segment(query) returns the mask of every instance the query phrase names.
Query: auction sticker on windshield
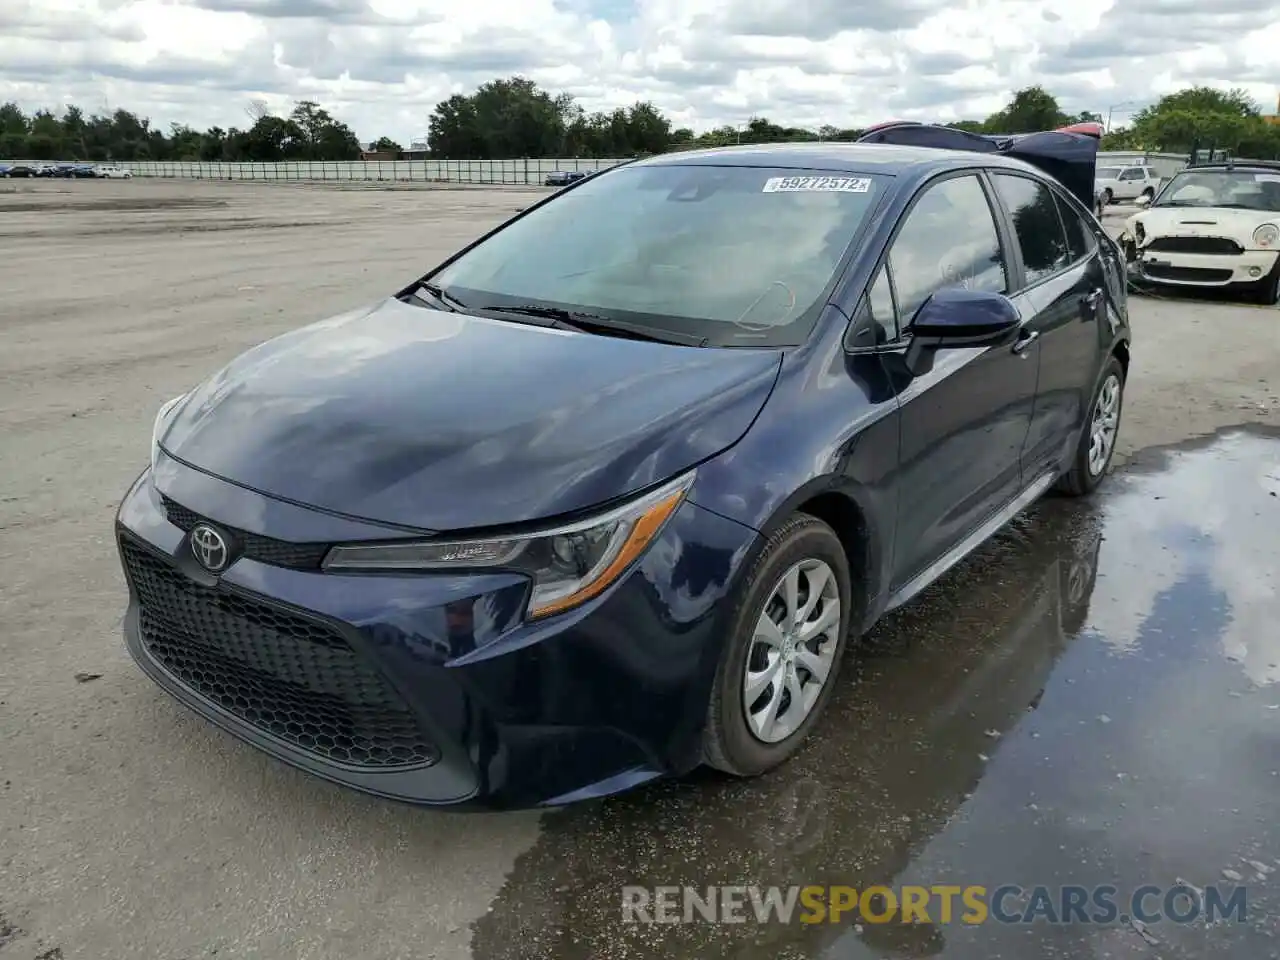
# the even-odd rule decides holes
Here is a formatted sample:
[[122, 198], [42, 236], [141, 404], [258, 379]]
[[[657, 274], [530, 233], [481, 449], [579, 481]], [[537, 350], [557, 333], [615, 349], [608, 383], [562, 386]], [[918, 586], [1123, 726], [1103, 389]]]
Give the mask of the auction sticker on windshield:
[[773, 177], [766, 180], [761, 192], [834, 192], [867, 193], [871, 187], [871, 180], [867, 178], [833, 177], [829, 176], [803, 176], [801, 177]]

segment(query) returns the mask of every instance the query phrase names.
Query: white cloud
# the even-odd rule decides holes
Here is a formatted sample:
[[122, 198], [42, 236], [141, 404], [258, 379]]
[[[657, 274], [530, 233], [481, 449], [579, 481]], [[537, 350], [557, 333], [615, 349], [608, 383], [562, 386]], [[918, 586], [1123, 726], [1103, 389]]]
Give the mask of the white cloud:
[[90, 111], [126, 106], [163, 127], [174, 120], [199, 127], [244, 125], [246, 102], [260, 96], [279, 109], [300, 98], [317, 99], [367, 140], [386, 134], [404, 142], [421, 136], [436, 102], [495, 77], [522, 73], [555, 92], [568, 91], [589, 111], [651, 98], [679, 123], [701, 128], [744, 121], [756, 113], [785, 124], [856, 126], [892, 117], [947, 120], [982, 117], [1001, 107], [1015, 89], [1040, 82], [1073, 111], [1140, 102], [1193, 83], [1244, 87], [1270, 110], [1280, 89], [1280, 8], [1269, 0], [1085, 0], [905, 0], [853, 3], [843, 0], [382, 0], [0, 0], [0, 101], [14, 99], [27, 110], [76, 103]]

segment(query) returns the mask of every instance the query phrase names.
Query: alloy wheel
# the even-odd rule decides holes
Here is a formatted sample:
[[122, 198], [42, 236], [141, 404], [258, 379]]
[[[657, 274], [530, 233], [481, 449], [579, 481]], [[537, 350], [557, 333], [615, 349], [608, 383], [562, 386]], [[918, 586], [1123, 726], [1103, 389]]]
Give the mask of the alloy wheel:
[[1119, 423], [1121, 396], [1121, 385], [1119, 377], [1111, 373], [1104, 382], [1096, 400], [1090, 427], [1090, 442], [1088, 458], [1088, 468], [1092, 476], [1097, 477], [1104, 471], [1111, 458]]
[[808, 559], [793, 565], [774, 586], [755, 625], [743, 675], [742, 693], [744, 712], [752, 735], [764, 743], [778, 743], [794, 733], [813, 709], [831, 673], [838, 645], [841, 616], [839, 588], [833, 569], [822, 560]]

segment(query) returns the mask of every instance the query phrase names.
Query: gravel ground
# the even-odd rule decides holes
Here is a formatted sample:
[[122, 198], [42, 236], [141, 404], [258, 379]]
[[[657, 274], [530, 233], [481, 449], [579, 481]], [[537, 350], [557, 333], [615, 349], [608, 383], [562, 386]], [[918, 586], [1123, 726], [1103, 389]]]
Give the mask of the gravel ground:
[[[759, 846], [751, 818], [775, 817], [795, 789], [814, 789], [844, 839], [833, 847], [852, 876], [995, 868], [1022, 875], [1065, 869], [1068, 827], [1095, 873], [1121, 853], [1179, 864], [1203, 853], [1216, 870], [1247, 855], [1280, 857], [1272, 827], [1251, 819], [1278, 795], [1276, 715], [1250, 712], [1273, 706], [1278, 652], [1257, 610], [1277, 614], [1275, 590], [1255, 566], [1275, 562], [1276, 499], [1247, 510], [1278, 461], [1269, 436], [1226, 434], [1172, 454], [1154, 451], [1239, 424], [1280, 426], [1280, 311], [1218, 302], [1135, 299], [1133, 368], [1119, 455], [1128, 464], [1094, 513], [1051, 504], [884, 627], [865, 671], [876, 683], [852, 685], [820, 745], [760, 787], [699, 778], [540, 820], [536, 814], [477, 816], [414, 810], [366, 799], [285, 768], [192, 718], [142, 677], [123, 651], [119, 629], [125, 594], [111, 537], [111, 517], [123, 490], [144, 464], [154, 410], [253, 343], [384, 295], [546, 191], [541, 189], [390, 188], [136, 181], [6, 183], [0, 190], [0, 820], [0, 952], [5, 960], [233, 957], [424, 958], [660, 955], [652, 928], [640, 936], [611, 923], [620, 883], [753, 880], [806, 883], [833, 863]], [[919, 678], [951, 676], [954, 656], [979, 673], [1010, 636], [1041, 630], [1022, 608], [1088, 540], [1094, 527], [1123, 542], [1089, 556], [1092, 614], [1046, 641], [1038, 675], [1061, 688], [1049, 714], [1080, 782], [1046, 773], [1035, 802], [1059, 831], [1045, 835], [1010, 787], [1036, 772], [1036, 748], [1020, 705], [985, 721], [1025, 747], [1003, 755], [1003, 776], [973, 771], [913, 779], [885, 760], [942, 769], [946, 757], [983, 751], [983, 733], [957, 746], [954, 723], [930, 728], [940, 697], [974, 698], [963, 688], [923, 697]], [[1136, 816], [1199, 778], [1171, 763], [1116, 795], [1113, 773], [1144, 768], [1146, 723], [1167, 723], [1198, 751], [1197, 725], [1176, 722], [1177, 696], [1212, 714], [1220, 753], [1194, 753], [1215, 780], [1189, 809], [1211, 821]], [[854, 934], [806, 942], [793, 929], [774, 941], [696, 940], [671, 956], [883, 956], [888, 948]], [[1161, 610], [1197, 668], [1173, 683], [1139, 656], [1142, 616]], [[1185, 572], [1150, 560], [1204, 551], [1220, 574], [1185, 586], [1185, 609], [1167, 598]], [[1235, 505], [1201, 541], [1157, 536], [1210, 515], [1222, 496]], [[972, 850], [1000, 848], [999, 822], [1028, 837], [1023, 865]], [[1275, 941], [1251, 940], [1253, 925], [1222, 943], [1249, 958], [1275, 956]], [[1096, 932], [1089, 949], [1150, 949], [1135, 932]], [[1120, 650], [1129, 652], [1115, 706], [1095, 702]], [[1105, 764], [1087, 750], [1103, 708], [1115, 718]], [[995, 938], [969, 944], [984, 957], [1034, 955]], [[1222, 569], [1253, 585], [1249, 595], [1216, 592]], [[1220, 621], [1234, 602], [1253, 611], [1235, 635]], [[964, 955], [967, 935], [947, 938], [949, 955]], [[897, 810], [918, 826], [894, 834]], [[953, 638], [943, 655], [928, 637]]]

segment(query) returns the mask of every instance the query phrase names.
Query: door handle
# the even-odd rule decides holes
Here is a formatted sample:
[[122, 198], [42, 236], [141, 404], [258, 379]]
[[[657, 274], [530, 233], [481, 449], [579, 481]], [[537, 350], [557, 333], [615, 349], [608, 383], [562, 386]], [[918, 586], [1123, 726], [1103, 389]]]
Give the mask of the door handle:
[[1037, 340], [1039, 336], [1039, 331], [1024, 329], [1012, 346], [1012, 352], [1021, 355], [1029, 348], [1031, 344]]

